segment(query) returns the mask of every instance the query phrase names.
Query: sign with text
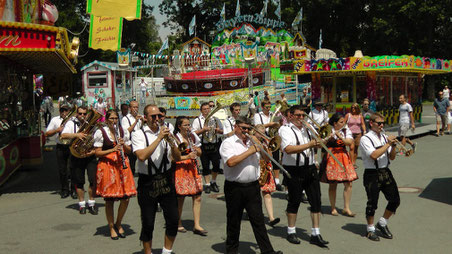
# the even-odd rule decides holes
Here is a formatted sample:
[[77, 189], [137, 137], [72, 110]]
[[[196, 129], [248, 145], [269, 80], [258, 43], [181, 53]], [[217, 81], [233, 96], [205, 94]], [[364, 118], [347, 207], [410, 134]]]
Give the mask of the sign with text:
[[96, 16], [121, 17], [122, 17], [128, 20], [141, 19], [142, 0], [87, 0], [87, 13]]
[[95, 49], [110, 50], [115, 51], [121, 49], [122, 27], [123, 23], [123, 19], [119, 17], [103, 17], [91, 15], [90, 31], [89, 36], [89, 47]]
[[285, 22], [277, 20], [270, 19], [256, 13], [257, 14], [251, 15], [243, 15], [237, 16], [228, 20], [221, 20], [216, 23], [216, 27], [217, 31], [221, 31], [226, 28], [235, 27], [239, 25], [244, 22], [258, 24], [256, 25], [261, 25], [266, 27], [275, 29], [276, 28], [282, 28], [286, 27], [286, 26]]
[[47, 31], [40, 31], [26, 30], [15, 28], [2, 27], [2, 34], [0, 34], [0, 48], [7, 48], [11, 49], [16, 48], [55, 48], [55, 43], [56, 33]]

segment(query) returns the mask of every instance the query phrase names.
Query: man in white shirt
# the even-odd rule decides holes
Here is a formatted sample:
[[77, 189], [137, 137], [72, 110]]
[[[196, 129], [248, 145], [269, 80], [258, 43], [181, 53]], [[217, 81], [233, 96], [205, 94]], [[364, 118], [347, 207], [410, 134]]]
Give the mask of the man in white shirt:
[[[312, 119], [321, 126], [328, 124], [329, 118], [328, 113], [327, 111], [323, 109], [323, 103], [320, 102], [316, 102], [314, 105], [315, 108], [309, 113], [309, 115], [311, 118]], [[312, 126], [317, 130], [318, 130], [318, 126], [316, 125], [310, 120], [307, 121], [310, 123], [315, 125]]]
[[286, 211], [288, 220], [288, 232], [287, 239], [290, 243], [297, 244], [301, 244], [297, 236], [295, 224], [299, 207], [302, 200], [302, 191], [305, 190], [311, 207], [310, 209], [312, 226], [311, 231], [310, 243], [323, 247], [327, 247], [328, 241], [323, 240], [319, 228], [321, 205], [321, 197], [318, 171], [315, 165], [315, 157], [314, 148], [319, 147], [319, 143], [314, 139], [312, 135], [317, 135], [312, 133], [305, 127], [303, 122], [305, 113], [302, 106], [296, 105], [289, 108], [291, 117], [289, 124], [282, 126], [279, 130], [279, 135], [282, 139], [280, 148], [283, 153], [282, 165], [291, 174], [292, 178], [287, 178], [288, 196], [288, 202]]
[[[70, 157], [71, 178], [75, 187], [79, 200], [79, 214], [86, 214], [86, 204], [84, 196], [85, 194], [84, 188], [85, 180], [85, 171], [87, 171], [89, 183], [88, 193], [89, 197], [88, 204], [88, 209], [91, 214], [97, 215], [98, 211], [95, 205], [94, 193], [96, 185], [96, 178], [97, 162], [94, 148], [86, 153], [86, 158], [78, 158], [72, 155]], [[87, 137], [87, 134], [78, 131], [81, 124], [84, 123], [88, 111], [86, 107], [82, 106], [77, 108], [77, 117], [67, 122], [61, 133], [61, 138], [66, 139], [83, 139]]]
[[161, 118], [159, 120], [159, 124], [162, 125], [167, 126], [165, 127], [169, 128], [169, 129], [172, 134], [174, 131], [174, 127], [171, 123], [167, 122], [165, 122], [166, 116], [167, 111], [166, 110], [164, 107], [159, 107], [159, 109], [161, 113]]
[[443, 90], [443, 98], [444, 98], [448, 100], [449, 100], [450, 94], [450, 88], [449, 90], [448, 86], [445, 86]]
[[229, 108], [231, 113], [231, 117], [230, 115], [224, 122], [223, 127], [224, 138], [225, 136], [226, 138], [231, 136], [234, 135], [234, 130], [235, 120], [240, 114], [241, 110], [241, 106], [239, 103], [235, 102], [231, 104]]
[[123, 117], [124, 117], [129, 114], [129, 105], [125, 103], [122, 103], [120, 107], [120, 111], [121, 111], [119, 115], [119, 123], [121, 126], [122, 128], [122, 121]]
[[414, 132], [415, 128], [415, 124], [413, 114], [413, 110], [412, 106], [408, 103], [407, 103], [405, 95], [404, 96], [403, 94], [399, 96], [400, 107], [399, 105], [399, 124], [398, 135], [401, 140], [401, 143], [405, 146], [406, 143], [408, 143], [413, 147], [415, 148], [415, 143], [413, 143], [410, 139], [406, 137], [407, 132], [410, 128], [410, 126]]
[[143, 243], [144, 253], [151, 254], [155, 217], [158, 203], [162, 207], [165, 220], [165, 239], [162, 254], [170, 254], [177, 234], [178, 222], [179, 217], [177, 208], [178, 206], [174, 184], [172, 184], [172, 178], [174, 173], [171, 169], [171, 161], [175, 162], [181, 160], [181, 154], [176, 144], [171, 144], [166, 141], [170, 130], [166, 127], [158, 124], [161, 113], [156, 105], [147, 105], [144, 109], [147, 124], [140, 130], [132, 132], [132, 142], [133, 152], [138, 157], [137, 166], [137, 171], [139, 175], [137, 192], [137, 197], [141, 212], [142, 227], [140, 239]]
[[393, 237], [387, 226], [387, 221], [393, 215], [400, 204], [400, 199], [397, 184], [389, 168], [390, 160], [394, 160], [396, 156], [395, 142], [396, 138], [393, 136], [387, 136], [382, 133], [385, 121], [384, 116], [378, 113], [374, 113], [370, 119], [371, 130], [361, 138], [360, 147], [363, 161], [365, 169], [363, 179], [363, 183], [368, 197], [366, 209], [367, 229], [367, 238], [373, 241], [380, 241], [379, 237], [375, 232], [374, 220], [375, 210], [377, 210], [379, 193], [383, 193], [388, 202], [383, 215], [379, 220], [376, 226], [380, 231], [384, 238], [392, 239]]
[[283, 253], [279, 251], [275, 252], [270, 242], [264, 222], [264, 216], [262, 210], [262, 202], [258, 180], [260, 172], [259, 168], [260, 150], [254, 143], [260, 143], [253, 135], [253, 141], [249, 140], [247, 135], [251, 129], [251, 121], [247, 117], [239, 116], [236, 120], [233, 135], [224, 140], [220, 148], [220, 153], [224, 163], [224, 170], [225, 182], [224, 189], [227, 212], [227, 226], [226, 253], [238, 253], [241, 219], [243, 214], [243, 210], [246, 209], [258, 245], [261, 253]]
[[61, 144], [60, 138], [60, 134], [65, 126], [61, 124], [67, 115], [70, 109], [68, 105], [61, 105], [59, 109], [60, 115], [52, 118], [46, 130], [45, 135], [47, 138], [56, 135], [56, 153], [59, 176], [61, 186], [61, 190], [60, 194], [61, 198], [67, 198], [69, 195], [69, 177], [68, 160], [70, 153], [68, 145]]
[[[223, 134], [222, 126], [220, 121], [212, 116], [213, 119], [209, 121], [215, 121], [215, 126], [208, 126], [209, 123], [205, 123], [206, 118], [211, 110], [210, 104], [206, 102], [201, 104], [201, 115], [195, 119], [192, 124], [192, 128], [195, 133], [201, 138], [201, 147], [202, 153], [200, 158], [202, 166], [202, 173], [206, 185], [205, 189], [205, 193], [209, 194], [211, 190], [215, 192], [219, 192], [219, 187], [216, 182], [217, 176], [220, 170], [220, 155], [218, 150], [219, 146], [219, 138], [217, 134]], [[209, 169], [210, 163], [212, 163], [212, 170]], [[210, 176], [213, 176], [211, 181]], [[212, 139], [211, 141], [208, 139]]]
[[140, 84], [141, 98], [141, 102], [144, 103], [145, 103], [146, 95], [147, 87], [148, 83], [143, 79], [145, 78], [142, 78]]
[[[122, 128], [130, 133], [130, 135], [141, 128], [143, 124], [143, 118], [142, 116], [138, 114], [139, 106], [139, 105], [137, 101], [131, 101], [129, 104], [130, 111], [127, 115], [122, 118], [121, 123]], [[137, 158], [136, 158], [135, 154], [131, 154], [129, 157], [130, 165], [132, 173], [135, 174], [135, 166]]]

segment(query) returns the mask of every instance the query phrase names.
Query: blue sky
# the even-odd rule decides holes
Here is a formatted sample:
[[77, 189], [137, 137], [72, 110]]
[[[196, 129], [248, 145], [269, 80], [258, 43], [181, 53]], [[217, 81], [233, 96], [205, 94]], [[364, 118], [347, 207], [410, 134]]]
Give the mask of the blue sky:
[[162, 24], [165, 20], [166, 22], [166, 17], [160, 14], [158, 6], [162, 1], [163, 0], [144, 0], [144, 3], [148, 4], [154, 7], [153, 14], [156, 18], [157, 24], [160, 26], [159, 31], [160, 39], [161, 37], [162, 41], [166, 39], [166, 38], [170, 33], [170, 32], [169, 28], [164, 28]]

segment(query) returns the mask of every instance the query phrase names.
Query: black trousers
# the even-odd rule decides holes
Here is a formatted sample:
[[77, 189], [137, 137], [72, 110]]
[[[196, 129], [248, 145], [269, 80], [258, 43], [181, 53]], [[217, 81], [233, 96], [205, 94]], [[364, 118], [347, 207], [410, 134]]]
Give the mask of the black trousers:
[[56, 149], [57, 163], [60, 181], [62, 191], [67, 190], [68, 192], [69, 188], [69, 179], [70, 173], [68, 165], [68, 162], [70, 154], [69, 146], [65, 145], [57, 144]]
[[95, 193], [96, 182], [97, 160], [94, 155], [86, 158], [78, 158], [71, 155], [70, 157], [71, 177], [72, 182], [77, 190], [77, 188], [83, 189], [85, 182], [85, 171], [87, 172], [89, 184], [93, 189], [94, 193]]
[[135, 166], [137, 158], [135, 154], [133, 152], [127, 155], [129, 159], [130, 166], [133, 176], [135, 173]]
[[[280, 158], [280, 151], [279, 149], [275, 151], [272, 154], [273, 159], [278, 162], [279, 162]], [[272, 161], [271, 163], [272, 163], [273, 170], [280, 170], [278, 166]]]
[[[210, 175], [212, 171], [218, 173], [220, 170], [220, 163], [221, 157], [219, 153], [218, 146], [217, 144], [210, 144], [206, 145], [204, 143], [201, 147], [202, 151], [201, 157], [200, 158], [202, 166], [202, 174], [203, 176]], [[208, 146], [213, 146], [216, 148], [209, 149], [212, 148], [207, 149], [205, 148]], [[210, 170], [210, 162], [212, 162], [212, 170]]]
[[152, 189], [147, 184], [149, 180], [149, 176], [140, 174], [138, 180], [137, 197], [140, 208], [141, 214], [142, 228], [140, 236], [140, 240], [146, 242], [153, 240], [153, 235], [156, 211], [159, 203], [162, 209], [165, 221], [165, 235], [175, 237], [177, 234], [178, 222], [179, 218], [178, 211], [178, 203], [174, 187], [170, 193], [156, 197], [157, 198], [151, 197], [149, 193]]
[[258, 181], [246, 184], [242, 184], [234, 182], [225, 181], [224, 188], [227, 212], [227, 228], [226, 253], [238, 253], [240, 230], [241, 221], [244, 208], [247, 211], [254, 235], [261, 252], [262, 253], [271, 253], [274, 251], [269, 239], [264, 222], [264, 216], [262, 210], [262, 203], [260, 187]]
[[366, 216], [374, 216], [376, 210], [378, 206], [379, 193], [382, 192], [388, 202], [386, 209], [394, 213], [400, 204], [400, 198], [398, 189], [397, 184], [389, 168], [383, 168], [378, 170], [374, 169], [365, 169], [363, 178], [363, 182], [366, 192], [368, 199], [366, 209]]
[[52, 114], [51, 116], [51, 112], [46, 110], [43, 114], [45, 125], [47, 127], [51, 120]]
[[315, 164], [310, 166], [304, 166], [300, 167], [292, 166], [284, 166], [285, 169], [291, 174], [292, 178], [284, 178], [287, 184], [288, 190], [288, 202], [286, 212], [297, 214], [302, 198], [302, 191], [305, 190], [309, 203], [311, 207], [311, 213], [317, 213], [321, 211], [321, 194], [320, 189], [319, 176]]

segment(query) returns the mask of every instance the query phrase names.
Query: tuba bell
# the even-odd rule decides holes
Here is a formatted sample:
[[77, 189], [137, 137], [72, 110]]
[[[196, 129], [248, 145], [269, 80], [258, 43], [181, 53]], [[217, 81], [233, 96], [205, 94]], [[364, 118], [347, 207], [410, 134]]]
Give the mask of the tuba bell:
[[83, 139], [78, 138], [73, 141], [70, 147], [70, 151], [73, 156], [79, 158], [85, 158], [87, 153], [92, 149], [94, 143], [94, 139], [93, 134], [96, 129], [97, 125], [97, 120], [103, 116], [95, 110], [90, 110], [85, 120], [80, 127], [78, 133], [85, 133], [87, 136]]
[[205, 120], [204, 125], [206, 125], [211, 129], [204, 134], [203, 135], [208, 142], [211, 143], [215, 140], [216, 134], [215, 130], [217, 126], [217, 120], [213, 115], [222, 108], [223, 108], [223, 105], [221, 103], [217, 102], [217, 104], [215, 108], [207, 115]]

